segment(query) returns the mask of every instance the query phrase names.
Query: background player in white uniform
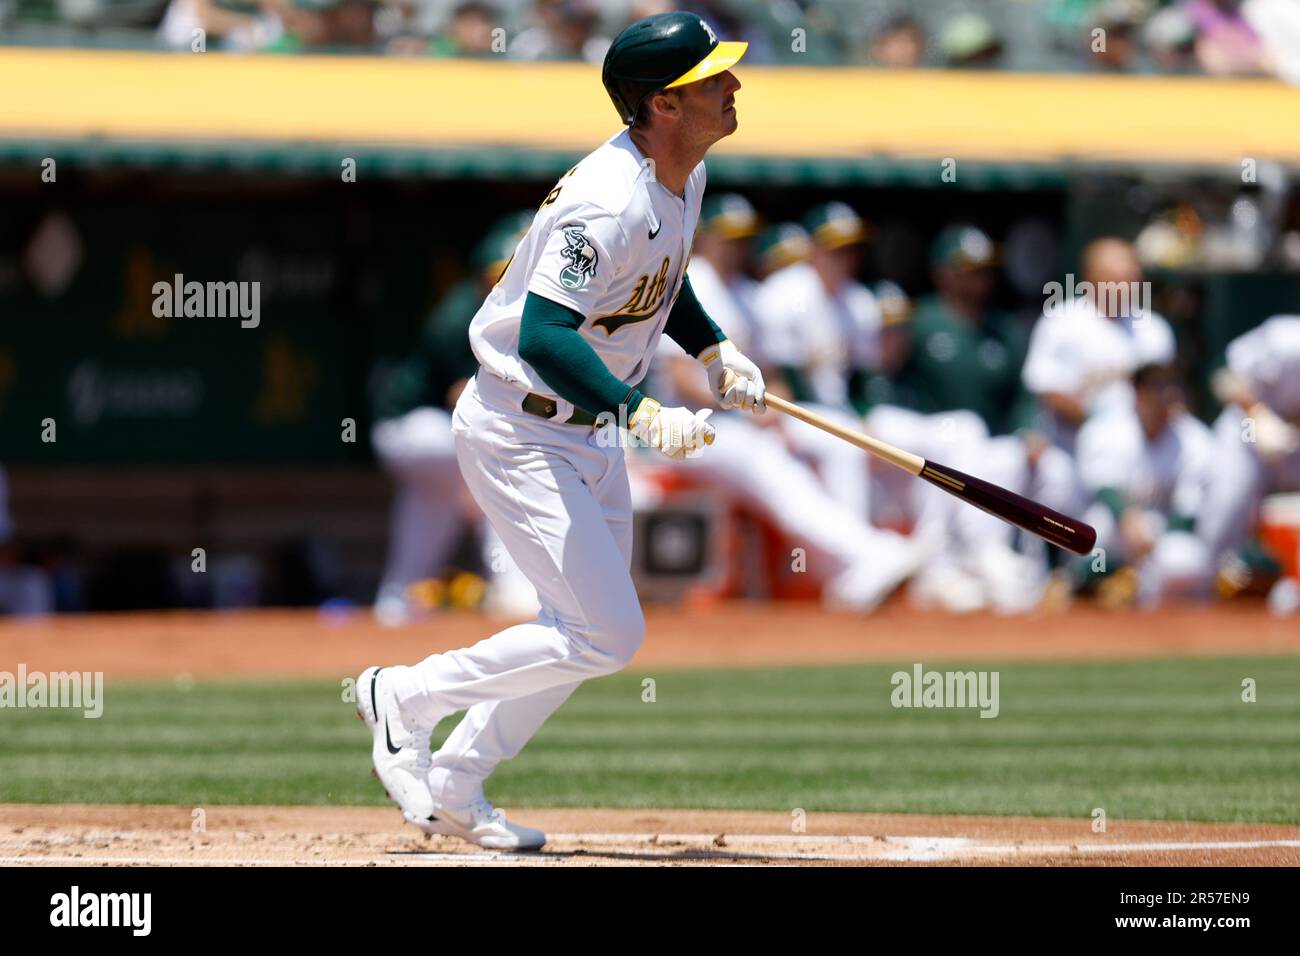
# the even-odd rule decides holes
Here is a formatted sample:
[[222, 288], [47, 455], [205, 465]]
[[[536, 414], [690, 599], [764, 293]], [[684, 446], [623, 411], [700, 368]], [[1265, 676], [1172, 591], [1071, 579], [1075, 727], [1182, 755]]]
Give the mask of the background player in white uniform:
[[[358, 710], [371, 729], [375, 772], [408, 821], [431, 833], [452, 834], [489, 848], [534, 849], [544, 844], [542, 832], [508, 822], [484, 796], [483, 783], [500, 761], [513, 757], [584, 679], [618, 671], [630, 661], [644, 638], [644, 620], [629, 570], [632, 512], [620, 426], [672, 458], [701, 452], [715, 434], [706, 411], [664, 406], [636, 389], [664, 332], [704, 362], [711, 388], [724, 405], [763, 410], [762, 374], [717, 329], [700, 307], [684, 274], [705, 181], [703, 157], [711, 145], [737, 129], [734, 94], [741, 86], [729, 69], [744, 54], [744, 43], [720, 43], [710, 27], [693, 14], [670, 13], [639, 20], [621, 33], [607, 53], [602, 78], [623, 122], [631, 125], [570, 169], [546, 198], [502, 277], [472, 323], [470, 338], [482, 367], [460, 397], [453, 419], [458, 458], [467, 484], [518, 565], [536, 588], [542, 609], [536, 620], [507, 629], [468, 648], [434, 655], [411, 667], [369, 668], [358, 678]], [[468, 712], [434, 754], [428, 736], [438, 721], [462, 708]], [[737, 377], [723, 395], [719, 383], [728, 369]]]
[[[914, 570], [920, 558], [919, 549], [900, 535], [872, 527], [863, 517], [840, 504], [809, 465], [792, 453], [785, 437], [781, 416], [752, 417], [739, 412], [724, 412], [718, 438], [705, 456], [682, 465], [702, 479], [733, 492], [765, 514], [795, 542], [811, 551], [808, 570], [823, 582], [823, 598], [832, 605], [859, 610], [871, 610]], [[702, 305], [732, 342], [767, 372], [767, 361], [757, 337], [758, 325], [753, 303], [756, 284], [743, 270], [759, 220], [751, 204], [738, 194], [706, 198], [689, 271], [692, 285]], [[688, 404], [711, 404], [714, 400], [698, 373], [698, 365], [667, 337], [663, 339], [652, 370], [655, 393]]]
[[[967, 330], [958, 344], [955, 329], [936, 324], [932, 303], [929, 321], [916, 331], [911, 302], [902, 289], [884, 281], [876, 287], [883, 318], [880, 340], [881, 368], [867, 381], [866, 396], [873, 403], [864, 418], [867, 432], [883, 440], [972, 473], [987, 474], [994, 458], [1008, 458], [1000, 446], [1017, 441], [1009, 436], [991, 439], [984, 419], [973, 409], [943, 405], [958, 400], [954, 389], [939, 377], [969, 375], [980, 351], [975, 328]], [[1012, 549], [1004, 523], [893, 467], [873, 464], [873, 520], [890, 525], [900, 520], [912, 524], [913, 534], [926, 541], [934, 556], [913, 579], [908, 591], [915, 604], [963, 613], [990, 607], [1002, 613], [1023, 612], [1038, 603], [1046, 573]], [[968, 351], [959, 367], [928, 368], [917, 356], [923, 351], [948, 357], [950, 352]], [[974, 268], [987, 268], [992, 259], [972, 261]], [[1018, 376], [1018, 364], [1006, 373]], [[966, 389], [967, 401], [978, 390]]]
[[1213, 577], [1213, 564], [1206, 541], [1196, 533], [1195, 522], [1213, 475], [1213, 444], [1209, 429], [1185, 410], [1183, 394], [1170, 367], [1145, 364], [1132, 377], [1135, 401], [1133, 408], [1114, 407], [1088, 420], [1078, 434], [1077, 449], [1082, 482], [1093, 501], [1083, 517], [1098, 530], [1097, 545], [1105, 551], [1108, 572], [1125, 565], [1133, 580], [1133, 597], [1143, 606], [1152, 607], [1168, 597], [1207, 597]]
[[[841, 202], [831, 202], [810, 211], [803, 221], [812, 240], [808, 258], [777, 270], [761, 282], [756, 301], [763, 351], [795, 401], [851, 429], [862, 427], [852, 403], [857, 382], [877, 365], [880, 310], [870, 290], [857, 278], [863, 263], [863, 246], [868, 234], [866, 223], [852, 208]], [[789, 420], [783, 427], [794, 449], [812, 459], [831, 492], [846, 507], [865, 520], [870, 513], [868, 464], [858, 449], [822, 431]]]
[[1214, 426], [1216, 479], [1200, 516], [1202, 530], [1220, 564], [1235, 549], [1240, 547], [1254, 531], [1260, 499], [1267, 493], [1300, 491], [1300, 315], [1274, 316], [1231, 342], [1226, 349], [1226, 365], [1212, 379], [1214, 390], [1225, 406]]
[[[1073, 453], [1076, 432], [1090, 415], [1111, 407], [1132, 407], [1131, 377], [1140, 365], [1173, 363], [1177, 346], [1170, 324], [1158, 313], [1139, 307], [1142, 276], [1140, 264], [1131, 244], [1116, 238], [1102, 238], [1090, 243], [1082, 255], [1082, 279], [1103, 294], [1074, 296], [1048, 306], [1032, 331], [1023, 373], [1024, 386], [1040, 400], [1044, 412], [1038, 427], [1054, 445]], [[1106, 295], [1108, 289], [1125, 292], [1123, 297]]]

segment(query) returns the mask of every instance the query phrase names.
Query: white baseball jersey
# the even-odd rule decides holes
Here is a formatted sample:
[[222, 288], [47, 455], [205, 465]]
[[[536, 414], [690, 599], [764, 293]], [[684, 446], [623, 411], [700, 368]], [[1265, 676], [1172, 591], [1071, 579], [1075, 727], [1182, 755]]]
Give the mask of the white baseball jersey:
[[809, 263], [796, 263], [775, 272], [760, 284], [756, 301], [766, 355], [774, 365], [801, 368], [816, 403], [842, 408], [848, 404], [848, 376], [852, 368], [874, 369], [879, 363], [879, 335], [882, 323], [881, 310], [872, 292], [863, 284], [850, 281], [833, 297]]
[[472, 349], [482, 366], [498, 377], [550, 398], [560, 398], [518, 354], [519, 329], [526, 296], [531, 292], [581, 313], [586, 319], [578, 331], [615, 377], [633, 386], [644, 376], [680, 287], [698, 219], [705, 182], [705, 164], [694, 167], [681, 199], [656, 181], [653, 161], [643, 156], [625, 129], [594, 151], [563, 176], [541, 206], [504, 273], [472, 321], [469, 332]]
[[[1080, 396], [1090, 415], [1132, 406], [1133, 396], [1129, 378], [1142, 364], [1171, 364], [1176, 354], [1176, 343], [1170, 324], [1156, 312], [1140, 312], [1135, 315], [1112, 319], [1100, 314], [1087, 299], [1073, 299], [1046, 311], [1033, 328], [1021, 379], [1030, 393], [1061, 392]], [[1054, 442], [1068, 449], [1074, 445], [1074, 430], [1063, 423], [1050, 419], [1043, 426]]]
[[1196, 515], [1213, 476], [1214, 444], [1210, 430], [1192, 415], [1185, 413], [1174, 416], [1162, 433], [1152, 442], [1145, 434], [1133, 409], [1112, 409], [1091, 419], [1080, 429], [1077, 447], [1080, 478], [1090, 494], [1105, 488], [1116, 488], [1123, 492], [1130, 505], [1166, 515]]
[[1256, 396], [1280, 416], [1291, 421], [1300, 421], [1300, 316], [1282, 315], [1273, 317], [1229, 343], [1226, 354], [1228, 367], [1248, 384]]

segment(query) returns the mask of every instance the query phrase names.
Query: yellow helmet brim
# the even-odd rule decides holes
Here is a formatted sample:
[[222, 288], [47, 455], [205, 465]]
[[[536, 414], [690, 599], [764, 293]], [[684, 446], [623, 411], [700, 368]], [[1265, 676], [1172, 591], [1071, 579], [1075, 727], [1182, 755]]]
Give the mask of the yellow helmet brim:
[[666, 85], [664, 89], [674, 88], [708, 78], [729, 69], [741, 59], [747, 49], [748, 43], [743, 41], [727, 41], [719, 43], [705, 58], [684, 74]]

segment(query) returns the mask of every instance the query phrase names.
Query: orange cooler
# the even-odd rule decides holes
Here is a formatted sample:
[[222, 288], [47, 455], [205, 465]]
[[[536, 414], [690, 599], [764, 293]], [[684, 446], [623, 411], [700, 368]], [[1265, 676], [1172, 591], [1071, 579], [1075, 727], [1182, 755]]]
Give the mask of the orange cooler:
[[1266, 497], [1261, 504], [1260, 512], [1259, 535], [1264, 545], [1281, 565], [1285, 576], [1300, 581], [1300, 494], [1280, 494]]

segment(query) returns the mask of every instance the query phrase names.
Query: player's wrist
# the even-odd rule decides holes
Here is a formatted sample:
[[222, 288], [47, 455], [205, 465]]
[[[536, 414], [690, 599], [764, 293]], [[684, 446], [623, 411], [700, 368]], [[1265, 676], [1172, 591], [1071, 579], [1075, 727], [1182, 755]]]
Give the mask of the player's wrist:
[[724, 338], [709, 345], [697, 355], [697, 359], [707, 368], [724, 357], [725, 352], [729, 350], [735, 351], [735, 347], [728, 339]]
[[642, 395], [634, 408], [630, 409], [628, 419], [628, 430], [634, 432], [647, 426], [661, 410], [661, 403], [651, 397]]

